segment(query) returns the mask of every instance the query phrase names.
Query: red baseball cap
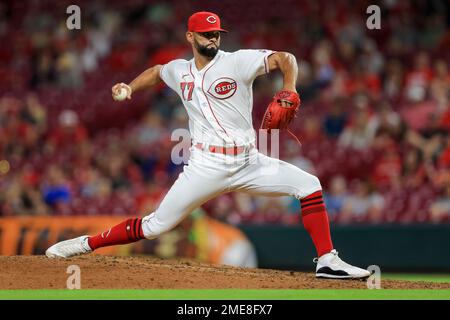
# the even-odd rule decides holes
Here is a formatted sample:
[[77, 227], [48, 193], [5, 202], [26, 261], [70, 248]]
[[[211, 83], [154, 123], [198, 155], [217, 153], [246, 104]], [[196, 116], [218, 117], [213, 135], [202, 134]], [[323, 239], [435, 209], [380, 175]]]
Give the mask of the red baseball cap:
[[211, 12], [207, 12], [201, 11], [203, 12], [197, 12], [190, 16], [188, 20], [188, 31], [195, 32], [205, 32], [214, 31], [229, 32], [226, 30], [222, 29], [220, 23], [220, 19], [218, 15]]

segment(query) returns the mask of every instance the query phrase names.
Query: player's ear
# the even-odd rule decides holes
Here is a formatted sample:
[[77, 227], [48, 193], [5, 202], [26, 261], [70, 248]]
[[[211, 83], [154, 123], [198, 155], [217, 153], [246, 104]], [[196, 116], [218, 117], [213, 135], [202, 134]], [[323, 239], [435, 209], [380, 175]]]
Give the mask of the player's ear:
[[191, 44], [194, 42], [194, 36], [193, 32], [187, 31], [186, 33], [186, 37], [187, 41]]

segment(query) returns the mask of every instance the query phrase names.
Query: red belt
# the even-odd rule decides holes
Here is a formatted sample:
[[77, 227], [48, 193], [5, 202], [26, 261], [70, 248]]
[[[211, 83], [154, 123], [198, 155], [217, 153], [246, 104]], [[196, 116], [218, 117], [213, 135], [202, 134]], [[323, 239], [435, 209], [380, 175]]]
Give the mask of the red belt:
[[[242, 146], [225, 147], [219, 146], [209, 146], [209, 148], [208, 148], [210, 152], [222, 154], [227, 155], [238, 155], [244, 152], [248, 147]], [[204, 151], [204, 147], [202, 143], [198, 143], [194, 146]]]

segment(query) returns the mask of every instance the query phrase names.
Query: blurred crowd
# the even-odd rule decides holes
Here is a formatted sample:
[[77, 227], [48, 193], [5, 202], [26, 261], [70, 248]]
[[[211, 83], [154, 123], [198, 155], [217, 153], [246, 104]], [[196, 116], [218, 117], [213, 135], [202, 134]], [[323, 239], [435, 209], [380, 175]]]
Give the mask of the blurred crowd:
[[[381, 30], [368, 30], [365, 25], [367, 1], [288, 1], [277, 10], [267, 10], [275, 1], [251, 1], [241, 11], [237, 1], [219, 3], [171, 1], [145, 3], [137, 0], [125, 3], [117, 1], [80, 2], [83, 17], [81, 30], [70, 31], [65, 26], [67, 2], [37, 1], [0, 3], [0, 40], [9, 45], [0, 47], [0, 215], [148, 214], [155, 208], [183, 168], [169, 160], [174, 143], [169, 138], [174, 129], [187, 127], [187, 116], [178, 98], [163, 85], [118, 110], [111, 108], [110, 87], [116, 82], [126, 82], [151, 65], [190, 55], [190, 49], [184, 41], [186, 19], [194, 11], [205, 9], [220, 13], [223, 25], [231, 31], [222, 38], [222, 49], [259, 48], [293, 52], [299, 61], [298, 91], [303, 102], [299, 116], [291, 127], [302, 142], [301, 148], [289, 135], [281, 135], [281, 158], [320, 177], [330, 218], [334, 223], [450, 222], [450, 65], [450, 10], [447, 1], [382, 1]], [[212, 216], [230, 223], [299, 223], [299, 201], [289, 197], [267, 198], [237, 193], [221, 196], [205, 204], [204, 208]], [[254, 87], [254, 126], [258, 127], [268, 102], [282, 82], [280, 73], [258, 78]]]

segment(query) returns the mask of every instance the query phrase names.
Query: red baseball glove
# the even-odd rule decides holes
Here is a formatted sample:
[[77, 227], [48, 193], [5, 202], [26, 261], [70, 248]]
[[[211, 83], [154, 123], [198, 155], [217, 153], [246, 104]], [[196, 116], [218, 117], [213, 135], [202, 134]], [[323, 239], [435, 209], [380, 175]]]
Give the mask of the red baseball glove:
[[263, 129], [268, 129], [269, 134], [271, 129], [287, 129], [289, 124], [291, 123], [296, 115], [301, 103], [300, 97], [297, 93], [290, 91], [286, 90], [282, 90], [275, 94], [272, 101], [269, 105], [265, 113], [261, 127]]

